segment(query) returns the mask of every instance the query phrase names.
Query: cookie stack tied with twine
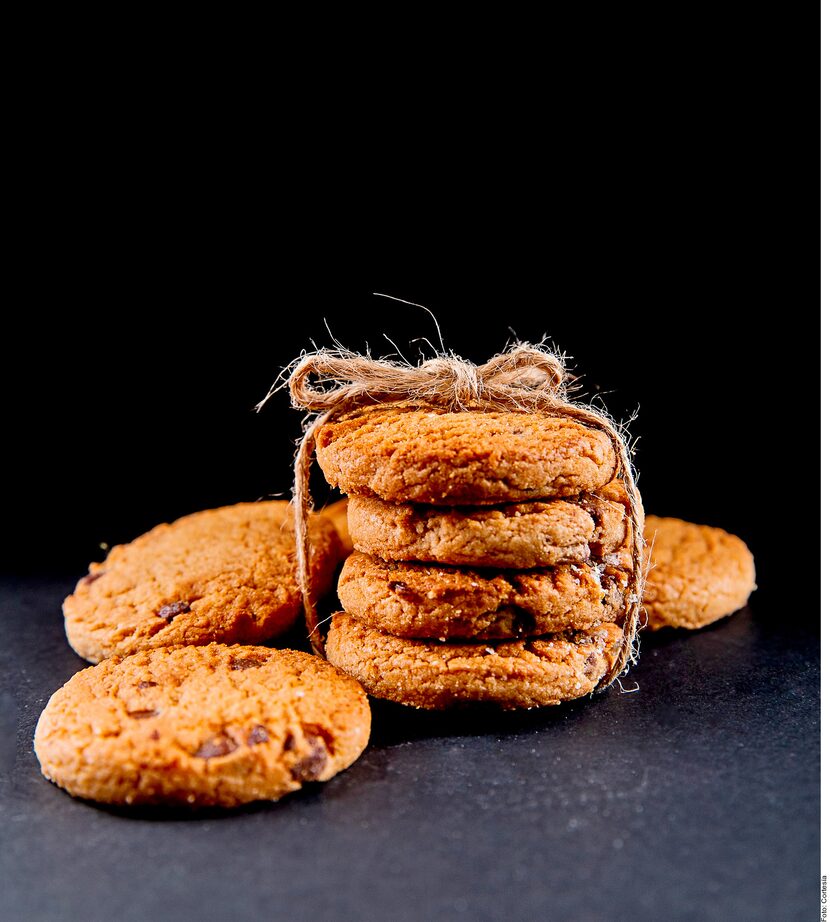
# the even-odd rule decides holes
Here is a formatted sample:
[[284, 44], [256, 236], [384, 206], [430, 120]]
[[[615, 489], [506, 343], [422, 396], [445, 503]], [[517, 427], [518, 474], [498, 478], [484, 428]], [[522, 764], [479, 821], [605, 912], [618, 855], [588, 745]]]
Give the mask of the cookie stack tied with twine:
[[[294, 407], [317, 413], [306, 430], [295, 461], [295, 503], [298, 575], [313, 650], [358, 679], [372, 695], [419, 707], [443, 708], [459, 702], [488, 701], [509, 709], [551, 705], [608, 687], [634, 660], [644, 573], [641, 504], [625, 439], [606, 414], [568, 400], [565, 369], [557, 356], [544, 348], [521, 344], [479, 366], [447, 354], [414, 366], [327, 349], [300, 357], [291, 367], [288, 385]], [[340, 576], [339, 595], [346, 612], [334, 614], [325, 645], [309, 589], [309, 472], [314, 452], [328, 482], [349, 495], [349, 527], [355, 547]]]

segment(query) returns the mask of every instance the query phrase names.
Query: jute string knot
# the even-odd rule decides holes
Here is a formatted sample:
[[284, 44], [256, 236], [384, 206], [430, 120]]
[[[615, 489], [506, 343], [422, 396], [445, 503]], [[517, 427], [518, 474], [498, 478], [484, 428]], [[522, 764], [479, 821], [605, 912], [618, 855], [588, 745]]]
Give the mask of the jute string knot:
[[542, 347], [521, 343], [477, 366], [452, 354], [440, 355], [416, 365], [385, 359], [376, 360], [352, 351], [323, 349], [299, 357], [287, 367], [286, 373], [265, 399], [287, 385], [293, 407], [315, 414], [308, 423], [294, 460], [294, 500], [297, 573], [311, 645], [317, 654], [324, 655], [324, 646], [316, 616], [315, 601], [310, 594], [308, 516], [313, 509], [308, 482], [319, 429], [325, 424], [348, 413], [384, 403], [398, 403], [411, 407], [426, 406], [457, 412], [471, 410], [538, 412], [570, 418], [607, 434], [614, 448], [620, 477], [628, 494], [632, 539], [632, 574], [625, 591], [623, 610], [623, 642], [617, 660], [597, 689], [608, 687], [636, 657], [637, 634], [644, 579], [643, 526], [637, 513], [640, 503], [627, 442], [611, 418], [597, 409], [569, 401], [567, 390], [568, 373], [557, 355]]
[[318, 413], [348, 405], [349, 409], [373, 403], [402, 400], [455, 410], [469, 409], [473, 405], [534, 409], [539, 404], [562, 400], [567, 376], [564, 367], [554, 354], [521, 343], [506, 353], [498, 355], [479, 366], [453, 355], [441, 356], [427, 360], [416, 366], [385, 360], [374, 360], [356, 353], [322, 350], [302, 356], [294, 363], [287, 383], [294, 407]]

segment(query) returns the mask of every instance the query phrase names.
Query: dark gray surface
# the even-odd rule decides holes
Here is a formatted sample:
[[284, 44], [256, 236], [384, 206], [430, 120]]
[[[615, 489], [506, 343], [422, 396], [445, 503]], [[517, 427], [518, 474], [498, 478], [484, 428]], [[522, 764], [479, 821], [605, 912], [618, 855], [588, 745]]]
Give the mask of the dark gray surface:
[[[354, 767], [332, 781], [270, 805], [223, 815], [120, 814], [74, 800], [41, 778], [31, 745], [34, 724], [50, 693], [84, 665], [65, 644], [58, 607], [72, 581], [6, 581], [0, 596], [5, 641], [0, 651], [0, 766], [14, 765], [0, 781], [0, 917], [11, 920], [226, 920], [230, 919], [351, 920], [798, 920], [815, 916], [818, 892], [818, 654], [815, 633], [802, 625], [808, 613], [782, 609], [759, 597], [753, 609], [691, 637], [675, 633], [645, 639], [641, 664], [625, 684], [640, 691], [623, 695], [616, 689], [595, 699], [542, 713], [437, 715], [376, 704], [371, 747]], [[7, 744], [16, 721], [17, 751]]]

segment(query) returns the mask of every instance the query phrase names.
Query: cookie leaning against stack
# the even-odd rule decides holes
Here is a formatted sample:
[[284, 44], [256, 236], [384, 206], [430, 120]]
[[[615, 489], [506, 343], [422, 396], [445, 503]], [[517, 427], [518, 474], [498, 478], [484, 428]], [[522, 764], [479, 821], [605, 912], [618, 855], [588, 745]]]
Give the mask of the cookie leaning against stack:
[[631, 573], [631, 517], [642, 512], [632, 508], [619, 481], [614, 447], [607, 435], [569, 419], [527, 412], [448, 411], [385, 406], [356, 412], [322, 426], [317, 436], [317, 458], [328, 481], [350, 495], [348, 520], [355, 551], [346, 561], [337, 590], [345, 611], [333, 617], [325, 650], [330, 661], [355, 677], [374, 695], [417, 707], [442, 708], [464, 701], [489, 701], [508, 709], [548, 705], [589, 694], [611, 670], [624, 640], [620, 624], [624, 595]]

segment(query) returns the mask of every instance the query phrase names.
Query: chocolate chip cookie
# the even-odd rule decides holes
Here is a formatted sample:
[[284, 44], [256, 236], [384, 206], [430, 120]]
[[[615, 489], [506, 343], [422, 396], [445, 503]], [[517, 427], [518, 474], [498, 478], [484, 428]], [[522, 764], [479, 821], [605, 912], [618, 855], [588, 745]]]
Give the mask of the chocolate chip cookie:
[[300, 788], [305, 781], [326, 781], [356, 760], [367, 744], [370, 728], [370, 713], [366, 696], [359, 684], [324, 661], [301, 652], [258, 647], [212, 645], [147, 650], [122, 659], [112, 659], [79, 672], [52, 696], [39, 720], [35, 735], [35, 750], [45, 776], [75, 796], [113, 804], [181, 804], [230, 807], [258, 800], [274, 800]]
[[434, 562], [482, 567], [522, 568], [547, 567], [564, 560], [577, 561], [606, 557], [630, 540], [626, 515], [628, 504], [625, 491], [620, 481], [614, 481], [596, 492], [566, 499], [494, 506], [450, 507], [390, 503], [373, 497], [353, 497], [348, 508], [349, 529], [356, 550], [389, 560]]
[[[64, 604], [67, 639], [78, 654], [92, 662], [155, 647], [216, 642], [257, 643], [277, 635], [292, 624], [300, 611], [301, 600], [295, 577], [295, 550], [291, 504], [280, 501], [243, 504], [200, 512], [157, 527], [131, 543], [113, 548], [103, 563], [94, 563]], [[335, 567], [344, 554], [334, 526], [324, 517], [314, 516], [310, 522], [312, 592], [318, 597], [329, 589]]]
[[355, 412], [322, 426], [317, 436], [317, 459], [329, 483], [350, 495], [373, 496], [394, 503], [412, 502], [444, 505], [512, 503], [566, 496], [597, 490], [612, 480], [617, 472], [617, 459], [608, 435], [568, 419], [527, 412], [445, 411], [437, 409], [385, 406]]
[[609, 672], [618, 655], [623, 635], [620, 628], [612, 624], [603, 624], [584, 631], [574, 631], [525, 641], [509, 640], [487, 644], [444, 643], [406, 639], [379, 631], [344, 613], [334, 614], [327, 640], [326, 653], [331, 662], [357, 679], [371, 695], [416, 707], [442, 709], [463, 702], [490, 702], [506, 709], [529, 708], [554, 704], [589, 694]]
[[645, 518], [645, 537], [651, 555], [643, 602], [647, 618], [646, 628], [653, 630], [668, 627], [693, 629], [703, 627], [743, 607], [756, 586], [754, 559], [746, 544], [739, 538], [719, 528], [693, 524], [674, 518], [663, 518], [650, 515]]
[[616, 622], [622, 611], [623, 595], [630, 573], [615, 567], [584, 562], [561, 564], [549, 569], [506, 572], [411, 563], [396, 563], [356, 552], [346, 560], [337, 588], [341, 604], [350, 615], [377, 629], [404, 637], [447, 639], [469, 638], [475, 640], [534, 636], [571, 629], [586, 629], [603, 622]]

